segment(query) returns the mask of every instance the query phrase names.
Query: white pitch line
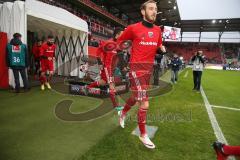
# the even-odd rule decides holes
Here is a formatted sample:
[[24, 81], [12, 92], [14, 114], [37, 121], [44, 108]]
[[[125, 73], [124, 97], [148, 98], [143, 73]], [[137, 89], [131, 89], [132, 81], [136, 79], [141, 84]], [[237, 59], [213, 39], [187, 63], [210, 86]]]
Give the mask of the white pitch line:
[[[215, 135], [218, 141], [224, 143], [224, 144], [228, 144], [228, 143], [221, 129], [215, 116], [211, 106], [204, 91], [202, 87], [201, 88], [201, 94], [203, 98], [207, 112]], [[231, 156], [227, 159], [230, 160], [234, 160], [236, 159], [232, 156]]]
[[240, 109], [236, 108], [232, 108], [228, 107], [220, 106], [211, 105], [212, 107], [217, 108], [225, 109], [229, 110], [240, 111]]
[[187, 78], [189, 71], [187, 71], [184, 76], [184, 78]]
[[206, 109], [211, 123], [212, 127], [214, 131], [215, 137], [216, 135], [217, 140], [225, 144], [228, 144], [226, 138], [225, 138], [223, 133], [218, 123], [213, 111], [211, 106], [202, 87], [201, 88], [201, 94], [203, 98]]
[[[211, 106], [204, 91], [202, 87], [201, 88], [201, 94], [203, 98], [207, 112], [211, 123], [212, 127], [214, 131], [214, 133], [218, 141], [224, 143], [224, 144], [228, 144], [228, 143], [218, 123], [213, 111]], [[230, 160], [234, 160], [236, 159], [232, 156], [231, 156], [227, 159]]]

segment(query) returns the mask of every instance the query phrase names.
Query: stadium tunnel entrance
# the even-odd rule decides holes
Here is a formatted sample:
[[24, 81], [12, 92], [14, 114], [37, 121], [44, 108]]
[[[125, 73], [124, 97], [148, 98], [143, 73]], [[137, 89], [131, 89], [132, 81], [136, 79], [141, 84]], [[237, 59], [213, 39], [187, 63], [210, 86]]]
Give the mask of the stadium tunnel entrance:
[[[55, 43], [57, 47], [55, 54], [56, 61], [55, 62], [55, 67], [56, 71], [55, 71], [57, 75], [66, 76], [79, 76], [79, 69], [77, 69], [81, 62], [81, 57], [85, 55], [87, 55], [88, 52], [86, 47], [87, 41], [87, 35], [80, 31], [72, 29], [62, 25], [54, 23], [53, 22], [37, 18], [32, 16], [28, 16], [27, 29], [27, 43], [28, 45], [30, 53], [31, 51], [33, 46], [37, 41], [37, 39], [41, 39], [41, 40], [45, 41], [48, 35], [53, 35], [55, 39]], [[34, 61], [32, 53], [31, 56], [31, 68], [34, 69]]]
[[[27, 0], [24, 2], [20, 1], [16, 1], [13, 3], [8, 2], [3, 4], [0, 8], [1, 22], [1, 31], [7, 33], [9, 42], [12, 37], [13, 33], [19, 32], [22, 36], [22, 41], [28, 45], [28, 47], [30, 58], [30, 72], [34, 69], [33, 61], [33, 57], [31, 53], [33, 44], [39, 39], [45, 40], [48, 35], [53, 35], [55, 39], [55, 43], [57, 47], [55, 54], [55, 74], [62, 76], [80, 76], [79, 67], [81, 63], [81, 57], [84, 55], [88, 55], [88, 26], [86, 22], [78, 17], [63, 9], [53, 6], [34, 0]], [[14, 87], [15, 85], [13, 74], [11, 70], [9, 70], [9, 82], [10, 86]]]

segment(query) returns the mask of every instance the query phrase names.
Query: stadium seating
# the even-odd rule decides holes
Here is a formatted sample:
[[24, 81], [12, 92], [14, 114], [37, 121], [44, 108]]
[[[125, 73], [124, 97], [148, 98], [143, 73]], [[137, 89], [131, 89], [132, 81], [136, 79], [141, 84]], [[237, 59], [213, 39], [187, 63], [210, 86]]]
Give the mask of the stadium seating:
[[[80, 10], [77, 8], [72, 6], [68, 3], [63, 2], [65, 1], [60, 1], [50, 0], [52, 1], [44, 0], [40, 0], [43, 2], [49, 4], [65, 9], [79, 17], [88, 22], [89, 27], [91, 32], [93, 32], [93, 33], [103, 37], [109, 37], [113, 34], [113, 30], [114, 26], [111, 26], [109, 23], [92, 16], [90, 16], [82, 10]], [[121, 21], [121, 20], [104, 10], [98, 6], [94, 3], [88, 0], [82, 0], [81, 2], [99, 12], [103, 13], [110, 18], [115, 20], [116, 21]], [[122, 23], [124, 22], [120, 22], [118, 23]]]
[[194, 43], [170, 43], [166, 44], [169, 51], [173, 53], [177, 53], [178, 55], [183, 57], [185, 60], [189, 62], [191, 58], [195, 53], [196, 51], [201, 50], [202, 50], [205, 56], [209, 63], [222, 63], [222, 58], [220, 49], [217, 45], [213, 44], [209, 45], [210, 44], [199, 44], [201, 45]]

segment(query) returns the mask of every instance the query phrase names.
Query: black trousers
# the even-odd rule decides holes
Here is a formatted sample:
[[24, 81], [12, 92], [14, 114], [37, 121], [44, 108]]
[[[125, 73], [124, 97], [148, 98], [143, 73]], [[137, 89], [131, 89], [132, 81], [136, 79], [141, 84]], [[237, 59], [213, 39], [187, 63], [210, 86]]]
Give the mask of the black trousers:
[[154, 76], [154, 85], [157, 85], [158, 87], [159, 83], [159, 75], [160, 77], [159, 73], [161, 69], [159, 64], [155, 64], [157, 65], [154, 65], [153, 78]]
[[200, 90], [201, 84], [202, 71], [193, 71], [193, 75], [194, 85], [194, 89], [199, 90]]
[[29, 89], [29, 84], [26, 73], [25, 69], [12, 69], [13, 71], [15, 82], [15, 90], [18, 91], [20, 90], [20, 85], [19, 74], [20, 72], [23, 81], [24, 87], [24, 89]]
[[35, 59], [34, 63], [35, 65], [35, 70], [34, 74], [37, 75], [41, 72], [39, 71], [40, 69], [40, 60], [39, 59]]

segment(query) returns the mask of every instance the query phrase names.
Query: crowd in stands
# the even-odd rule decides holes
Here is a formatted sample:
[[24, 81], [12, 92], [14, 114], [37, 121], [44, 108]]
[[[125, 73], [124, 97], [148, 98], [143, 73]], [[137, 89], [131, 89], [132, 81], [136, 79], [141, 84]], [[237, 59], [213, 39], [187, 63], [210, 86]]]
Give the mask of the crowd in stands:
[[[111, 37], [113, 33], [115, 26], [108, 21], [101, 19], [97, 17], [90, 13], [88, 13], [70, 3], [65, 0], [41, 0], [42, 2], [50, 4], [64, 9], [79, 17], [87, 22], [89, 26], [89, 31], [100, 36], [105, 37]], [[81, 2], [102, 13], [103, 13], [112, 19], [116, 19], [116, 21], [117, 21], [121, 20], [111, 14], [109, 13], [105, 10], [89, 0], [81, 0]]]
[[224, 64], [230, 67], [240, 67], [240, 45], [238, 44], [224, 44], [223, 47], [224, 55], [223, 53]]
[[99, 6], [95, 3], [90, 0], [78, 0], [92, 8], [93, 9], [101, 13], [102, 13], [107, 16], [111, 19], [114, 20], [123, 25], [127, 25], [124, 21], [116, 17], [105, 9], [105, 7], [101, 6]]
[[180, 56], [181, 56], [188, 62], [190, 61], [191, 57], [193, 57], [196, 52], [200, 50], [203, 51], [205, 58], [206, 59], [208, 63], [221, 64], [222, 64], [222, 59], [220, 47], [219, 48], [218, 44], [208, 43], [207, 44], [203, 43], [202, 44], [196, 43], [167, 43], [166, 45], [169, 51], [170, 52], [178, 54]]

